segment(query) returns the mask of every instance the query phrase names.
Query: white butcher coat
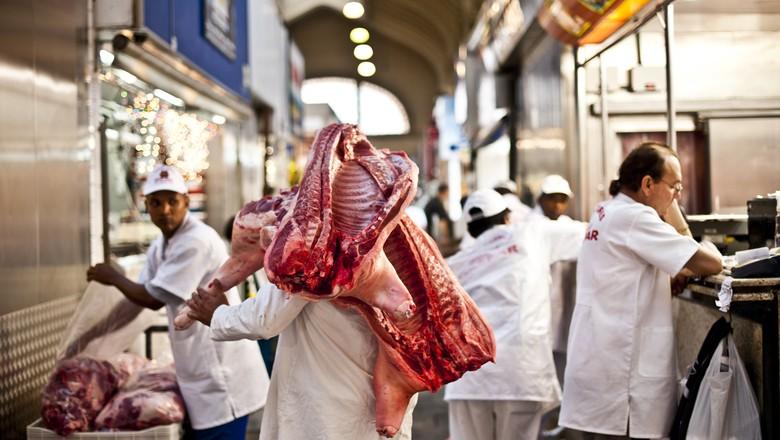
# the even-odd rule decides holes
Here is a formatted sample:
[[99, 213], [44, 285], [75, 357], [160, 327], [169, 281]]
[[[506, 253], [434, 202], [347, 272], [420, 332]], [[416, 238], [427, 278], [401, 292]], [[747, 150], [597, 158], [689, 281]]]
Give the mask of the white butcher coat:
[[[154, 240], [147, 253], [147, 261], [138, 280], [153, 297], [165, 303], [169, 322], [169, 333], [178, 383], [185, 403], [192, 427], [197, 430], [206, 429], [224, 424], [255, 411], [262, 407], [265, 402], [269, 379], [257, 344], [249, 341], [216, 342], [211, 339], [208, 327], [196, 322], [186, 330], [178, 331], [174, 329], [173, 321], [197, 287], [204, 287], [228, 256], [224, 243], [213, 229], [188, 214], [180, 227], [168, 241], [162, 236]], [[240, 301], [237, 292], [234, 287], [226, 293], [230, 301], [236, 303]]]
[[561, 392], [553, 361], [550, 313], [550, 264], [555, 261], [576, 258], [584, 236], [585, 224], [577, 221], [555, 222], [544, 217], [530, 216], [523, 223], [497, 226], [480, 235], [472, 245], [448, 259], [448, 263], [464, 288], [475, 302], [493, 329], [497, 346], [495, 363], [487, 363], [478, 370], [466, 373], [462, 378], [446, 386], [445, 400], [518, 400], [543, 402], [545, 408], [552, 408], [560, 402]]
[[[298, 297], [290, 297], [272, 284], [264, 284], [257, 296], [236, 306], [220, 306], [214, 313], [211, 324], [212, 337], [216, 340], [259, 339], [280, 334], [268, 398], [264, 411], [260, 440], [307, 440], [314, 439], [363, 440], [380, 439], [375, 427], [375, 402], [371, 380], [377, 349], [375, 337], [361, 316], [353, 311], [342, 309], [326, 301], [310, 302]], [[416, 394], [411, 401], [396, 439], [411, 439], [412, 412], [417, 400]]]
[[560, 422], [564, 426], [584, 431], [613, 435], [627, 435], [640, 438], [656, 438], [668, 435], [676, 406], [677, 382], [670, 276], [678, 273], [700, 247], [693, 239], [680, 235], [651, 208], [621, 193], [599, 205], [591, 219], [578, 263], [576, 303], [569, 336], [568, 354]]

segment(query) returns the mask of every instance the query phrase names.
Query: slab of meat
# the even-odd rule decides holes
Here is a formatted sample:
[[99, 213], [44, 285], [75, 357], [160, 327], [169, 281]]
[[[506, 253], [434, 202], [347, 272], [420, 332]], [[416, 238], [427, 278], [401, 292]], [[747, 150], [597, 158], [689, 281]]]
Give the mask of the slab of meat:
[[[235, 217], [231, 242], [231, 256], [216, 272], [213, 279], [205, 289], [200, 289], [212, 295], [220, 295], [234, 286], [245, 280], [255, 272], [263, 268], [265, 251], [271, 242], [277, 226], [293, 204], [299, 188], [295, 187], [273, 197], [266, 197], [260, 200], [247, 203]], [[193, 322], [187, 315], [189, 308], [185, 307], [174, 320], [175, 327], [180, 330], [188, 328]]]
[[[240, 222], [253, 224], [245, 233], [251, 238], [237, 245], [234, 240], [232, 257], [218, 271], [208, 293], [220, 294], [243, 280], [264, 265], [270, 280], [288, 292], [302, 295], [311, 300], [333, 299], [341, 305], [353, 308], [365, 318], [380, 343], [372, 380], [376, 398], [376, 426], [379, 433], [390, 438], [396, 434], [411, 396], [418, 391], [432, 391], [495, 358], [495, 340], [491, 329], [449, 269], [432, 240], [402, 212], [414, 198], [418, 168], [405, 154], [376, 150], [354, 126], [333, 124], [322, 130], [313, 144], [310, 159], [298, 193], [284, 194], [280, 197], [247, 205], [236, 218], [234, 235]], [[250, 215], [251, 221], [241, 219]]]
[[41, 414], [45, 426], [62, 436], [67, 436], [75, 432], [89, 431], [93, 430], [95, 418], [104, 406], [117, 391], [118, 387], [118, 371], [108, 362], [85, 357], [76, 357], [63, 360], [57, 364], [43, 393]]
[[118, 373], [119, 388], [123, 387], [126, 381], [137, 372], [142, 370], [148, 367], [150, 362], [148, 359], [134, 354], [122, 352], [108, 360], [114, 366]]
[[122, 391], [128, 391], [141, 389], [151, 391], [163, 392], [168, 391], [179, 392], [179, 389], [174, 366], [172, 364], [162, 367], [151, 367], [143, 369], [133, 374], [121, 388]]
[[184, 403], [179, 393], [171, 391], [163, 392], [142, 389], [123, 391], [117, 394], [105, 407], [96, 418], [95, 427], [99, 430], [141, 430], [156, 426], [180, 422], [184, 419], [185, 409]]
[[414, 196], [417, 168], [405, 154], [376, 150], [352, 125], [331, 125], [320, 132], [312, 147], [313, 151], [292, 211], [283, 219], [265, 256], [265, 266], [270, 280], [283, 289], [314, 299], [336, 298], [337, 302], [355, 308], [367, 321], [380, 343], [374, 371], [377, 432], [390, 438], [396, 434], [411, 396], [418, 391], [432, 391], [493, 359], [495, 355], [495, 342], [491, 329], [446, 264], [432, 240], [402, 213]]
[[354, 296], [399, 318], [410, 317], [416, 306], [407, 288], [401, 281], [382, 250], [384, 242], [400, 220], [406, 207], [412, 202], [417, 185], [417, 168], [404, 152], [377, 151], [353, 125], [333, 124], [321, 130], [314, 142], [297, 198], [291, 212], [282, 221], [266, 254], [265, 268], [270, 281], [286, 291], [303, 295], [314, 300]]

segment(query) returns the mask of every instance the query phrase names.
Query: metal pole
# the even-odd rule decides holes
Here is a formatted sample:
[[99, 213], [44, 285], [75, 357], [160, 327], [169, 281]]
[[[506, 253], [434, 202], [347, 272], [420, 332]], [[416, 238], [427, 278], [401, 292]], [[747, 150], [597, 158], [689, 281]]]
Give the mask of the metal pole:
[[609, 134], [608, 123], [607, 92], [608, 87], [607, 83], [606, 64], [603, 56], [599, 56], [600, 93], [601, 115], [602, 158], [602, 178], [599, 184], [599, 190], [602, 194], [602, 198], [606, 198], [608, 185], [604, 183], [608, 181], [607, 161], [609, 144], [608, 139]]
[[110, 208], [109, 203], [109, 180], [108, 175], [109, 171], [108, 162], [108, 153], [106, 131], [107, 126], [105, 116], [99, 125], [100, 147], [101, 188], [101, 196], [102, 210], [101, 214], [102, 226], [102, 236], [103, 262], [107, 263], [110, 262], [109, 217]]
[[516, 86], [519, 75], [518, 70], [514, 70], [510, 73], [506, 75], [509, 77], [508, 92], [510, 94], [509, 101], [508, 123], [507, 130], [510, 146], [509, 155], [509, 180], [516, 181], [518, 173], [517, 131], [518, 105], [517, 88]]
[[666, 86], [667, 118], [668, 125], [667, 136], [667, 143], [673, 150], [677, 151], [677, 145], [675, 121], [676, 117], [676, 109], [674, 101], [673, 84], [673, 59], [674, 37], [674, 7], [673, 3], [667, 3], [664, 8], [664, 19], [665, 23], [664, 30], [665, 52], [666, 58]]

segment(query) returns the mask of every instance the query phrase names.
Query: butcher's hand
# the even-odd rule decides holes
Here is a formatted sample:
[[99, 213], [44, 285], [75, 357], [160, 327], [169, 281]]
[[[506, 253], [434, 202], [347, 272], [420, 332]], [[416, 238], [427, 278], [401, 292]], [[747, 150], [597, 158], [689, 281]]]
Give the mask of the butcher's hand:
[[210, 326], [211, 320], [215, 310], [221, 305], [228, 305], [227, 297], [223, 294], [213, 294], [201, 288], [199, 288], [186, 303], [189, 308], [187, 315], [191, 319], [199, 321], [205, 325]]
[[107, 285], [116, 286], [119, 282], [119, 281], [123, 276], [120, 272], [111, 265], [107, 263], [99, 263], [94, 266], [91, 266], [87, 271], [87, 281], [95, 281]]

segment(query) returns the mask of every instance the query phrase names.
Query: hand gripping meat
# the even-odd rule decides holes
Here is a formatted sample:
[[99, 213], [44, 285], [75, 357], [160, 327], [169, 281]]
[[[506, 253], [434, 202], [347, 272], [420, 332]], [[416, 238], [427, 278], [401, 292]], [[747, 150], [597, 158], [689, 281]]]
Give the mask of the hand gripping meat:
[[418, 391], [432, 391], [493, 359], [496, 353], [493, 332], [447, 266], [433, 241], [402, 212], [414, 197], [417, 168], [405, 154], [376, 150], [354, 126], [333, 124], [322, 130], [315, 141], [299, 193], [289, 214], [283, 219], [265, 256], [268, 278], [282, 289], [314, 300], [335, 298], [336, 303], [354, 308], [364, 317], [380, 343], [374, 370], [373, 386], [376, 399], [376, 426], [379, 433], [390, 438], [396, 434], [411, 396]]
[[[210, 295], [223, 295], [226, 291], [242, 282], [255, 272], [263, 268], [265, 252], [272, 239], [277, 226], [289, 209], [297, 194], [297, 187], [273, 197], [268, 197], [246, 204], [235, 217], [231, 245], [231, 256], [217, 271], [205, 289], [199, 288], [198, 291]], [[187, 329], [194, 321], [187, 315], [189, 308], [185, 306], [175, 319], [174, 324], [177, 330]]]

